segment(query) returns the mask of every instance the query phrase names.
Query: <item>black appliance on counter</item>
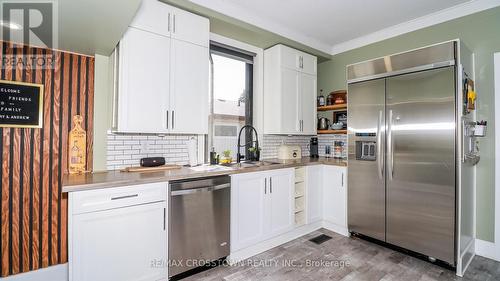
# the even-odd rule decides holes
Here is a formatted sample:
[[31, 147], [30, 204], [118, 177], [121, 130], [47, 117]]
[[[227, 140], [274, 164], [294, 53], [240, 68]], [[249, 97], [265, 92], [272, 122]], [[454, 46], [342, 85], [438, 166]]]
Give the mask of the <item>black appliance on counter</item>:
[[316, 137], [312, 137], [310, 140], [309, 148], [310, 150], [310, 157], [313, 158], [319, 158], [318, 140], [318, 138]]

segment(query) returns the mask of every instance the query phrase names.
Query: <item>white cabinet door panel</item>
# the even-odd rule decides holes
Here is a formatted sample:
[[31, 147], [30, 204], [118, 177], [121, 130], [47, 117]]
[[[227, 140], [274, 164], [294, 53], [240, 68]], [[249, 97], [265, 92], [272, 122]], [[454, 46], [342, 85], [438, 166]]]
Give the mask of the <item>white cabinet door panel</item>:
[[[286, 68], [282, 68], [281, 72], [282, 97], [281, 106], [280, 104], [281, 112], [281, 117], [282, 123], [281, 129], [283, 133], [295, 134], [299, 132], [299, 117], [298, 113], [299, 101], [299, 92], [300, 90], [299, 85], [300, 75], [297, 71], [290, 69]], [[280, 94], [278, 93], [267, 93], [270, 94]]]
[[209, 48], [209, 21], [208, 19], [185, 11], [177, 8], [172, 7], [173, 11], [171, 32], [173, 38], [184, 41], [199, 45], [205, 47]]
[[300, 53], [296, 50], [285, 46], [281, 46], [280, 48], [281, 58], [281, 66], [292, 69], [298, 71], [300, 70]]
[[168, 269], [164, 266], [153, 266], [159, 263], [167, 261], [166, 205], [165, 201], [156, 203], [140, 205], [72, 216], [72, 249], [70, 263], [72, 281], [107, 281], [111, 280], [140, 281], [166, 280]]
[[313, 166], [307, 167], [306, 174], [306, 187], [307, 209], [306, 213], [307, 215], [307, 223], [312, 223], [321, 220], [323, 215], [323, 204], [322, 200], [323, 182], [323, 168], [322, 164], [317, 166]]
[[301, 72], [308, 73], [306, 74], [315, 75], [316, 77], [317, 71], [317, 58], [308, 54], [303, 54], [302, 57], [302, 65]]
[[231, 251], [233, 252], [260, 242], [264, 237], [264, 221], [266, 201], [264, 187], [265, 175], [262, 173], [253, 173], [249, 174], [232, 176], [231, 189]]
[[271, 199], [271, 210], [266, 214], [271, 217], [270, 229], [268, 233], [271, 237], [279, 235], [293, 229], [294, 225], [294, 179], [293, 170], [284, 170], [280, 171], [274, 171], [269, 173], [269, 195]]
[[316, 113], [317, 109], [316, 104], [317, 83], [317, 79], [315, 75], [311, 75], [302, 73], [300, 75], [300, 101], [301, 99], [300, 108], [300, 114], [302, 122], [302, 129], [301, 133], [307, 135], [315, 135], [317, 132], [317, 125], [316, 127], [317, 120]]
[[170, 36], [169, 25], [169, 19], [172, 15], [169, 16], [170, 10], [170, 6], [166, 5], [158, 0], [143, 0], [140, 7], [135, 16], [130, 26], [147, 31], [166, 36]]
[[324, 219], [327, 221], [343, 227], [347, 227], [346, 206], [347, 208], [346, 175], [346, 168], [326, 165], [324, 166], [323, 187], [324, 185], [323, 194], [323, 201]]
[[158, 35], [145, 31], [134, 28], [129, 28], [120, 42], [120, 58], [119, 65], [120, 69], [119, 84], [118, 123], [118, 131], [138, 133], [160, 133], [168, 131], [166, 125], [169, 92], [170, 50], [170, 38]]
[[171, 52], [172, 56], [170, 101], [171, 105], [171, 132], [175, 133], [198, 134], [208, 134], [208, 114], [209, 80], [209, 53], [208, 48], [173, 39]]

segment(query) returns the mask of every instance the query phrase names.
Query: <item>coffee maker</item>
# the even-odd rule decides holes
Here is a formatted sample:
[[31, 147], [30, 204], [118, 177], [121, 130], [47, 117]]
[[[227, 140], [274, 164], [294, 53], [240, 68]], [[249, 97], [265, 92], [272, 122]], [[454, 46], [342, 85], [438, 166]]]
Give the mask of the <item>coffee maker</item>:
[[318, 138], [316, 137], [312, 137], [310, 140], [309, 148], [310, 152], [310, 157], [313, 158], [319, 158], [318, 140]]

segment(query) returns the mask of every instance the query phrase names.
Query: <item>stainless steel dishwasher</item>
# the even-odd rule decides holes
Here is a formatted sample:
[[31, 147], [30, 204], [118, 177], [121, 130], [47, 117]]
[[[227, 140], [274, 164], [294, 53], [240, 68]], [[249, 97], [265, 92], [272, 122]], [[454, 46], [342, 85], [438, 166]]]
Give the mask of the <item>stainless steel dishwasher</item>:
[[205, 262], [215, 261], [228, 256], [230, 252], [230, 176], [218, 176], [193, 180], [174, 181], [169, 184], [170, 195], [169, 210], [169, 278], [200, 266]]

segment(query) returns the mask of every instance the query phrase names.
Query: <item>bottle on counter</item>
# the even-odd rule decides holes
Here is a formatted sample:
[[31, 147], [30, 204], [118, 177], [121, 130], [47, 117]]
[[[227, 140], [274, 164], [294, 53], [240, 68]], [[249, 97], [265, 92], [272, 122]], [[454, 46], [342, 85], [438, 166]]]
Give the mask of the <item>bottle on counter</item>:
[[216, 148], [212, 147], [210, 153], [210, 165], [216, 165], [218, 164], [218, 160], [217, 153], [216, 154], [215, 149]]

